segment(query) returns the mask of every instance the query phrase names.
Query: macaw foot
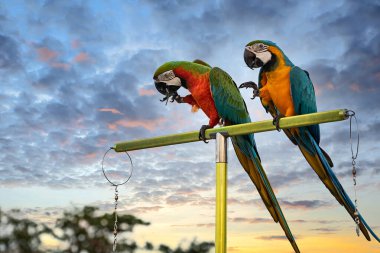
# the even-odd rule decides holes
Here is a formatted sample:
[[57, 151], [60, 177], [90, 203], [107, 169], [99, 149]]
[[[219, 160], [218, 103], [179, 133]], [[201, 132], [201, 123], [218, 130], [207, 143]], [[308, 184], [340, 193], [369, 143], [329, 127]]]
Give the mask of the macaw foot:
[[175, 101], [179, 103], [184, 103], [183, 99], [180, 95], [179, 96], [177, 92], [173, 92], [175, 93], [168, 93], [164, 98], [160, 100], [162, 102], [166, 101], [166, 105], [170, 99], [171, 104], [172, 103]]
[[167, 95], [162, 99], [160, 99], [160, 102], [164, 102], [164, 101], [168, 100], [169, 96]]
[[243, 88], [252, 88], [253, 90], [253, 97], [251, 98], [252, 100], [256, 97], [260, 95], [258, 86], [255, 82], [249, 81], [250, 82], [245, 82], [240, 85], [239, 87], [240, 89]]
[[176, 101], [178, 103], [185, 103], [183, 99], [183, 97], [182, 97], [176, 93], [171, 97], [171, 101], [169, 102], [173, 102]]
[[208, 141], [206, 141], [206, 136], [205, 132], [208, 128], [209, 129], [213, 128], [208, 125], [202, 125], [202, 126], [199, 132], [199, 139], [205, 141], [203, 142], [208, 143]]
[[280, 119], [285, 117], [285, 116], [281, 114], [277, 114], [274, 118], [273, 121], [273, 125], [275, 125], [278, 132], [282, 131], [281, 130], [279, 124]]

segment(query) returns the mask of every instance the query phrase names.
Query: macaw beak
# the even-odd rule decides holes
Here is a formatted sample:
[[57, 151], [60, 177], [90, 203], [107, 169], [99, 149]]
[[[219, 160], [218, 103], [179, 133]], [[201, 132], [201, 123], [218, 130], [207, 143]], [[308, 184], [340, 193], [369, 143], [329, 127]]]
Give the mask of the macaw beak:
[[165, 95], [167, 95], [168, 91], [167, 93], [167, 84], [164, 82], [160, 82], [162, 81], [155, 80], [154, 83], [157, 90], [158, 91], [162, 94]]
[[181, 79], [177, 77], [174, 78], [170, 80], [166, 81], [164, 81], [154, 80], [156, 89], [162, 94], [165, 95], [168, 93], [171, 94], [175, 93], [181, 86]]
[[255, 53], [252, 52], [246, 49], [245, 48], [244, 55], [244, 60], [248, 67], [252, 69], [254, 68], [258, 68], [263, 66], [264, 65], [261, 59], [258, 58]]
[[245, 48], [244, 55], [244, 60], [247, 66], [252, 69], [254, 66], [256, 55], [252, 52], [246, 49]]
[[175, 97], [177, 97], [178, 96], [177, 91], [181, 86], [181, 82], [180, 78], [176, 77], [175, 78], [167, 81], [160, 81], [156, 79], [154, 79], [155, 86], [158, 91], [163, 95], [165, 95], [165, 97], [159, 101], [163, 102], [166, 101], [166, 105], [169, 100], [170, 97], [173, 97], [173, 100], [170, 102], [173, 102]]

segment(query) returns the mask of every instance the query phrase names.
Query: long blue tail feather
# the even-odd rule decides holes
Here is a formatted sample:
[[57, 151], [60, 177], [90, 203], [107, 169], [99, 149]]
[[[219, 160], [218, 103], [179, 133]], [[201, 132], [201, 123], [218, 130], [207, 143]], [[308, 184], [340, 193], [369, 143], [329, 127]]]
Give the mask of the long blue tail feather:
[[[333, 184], [344, 201], [347, 206], [352, 210], [349, 211], [354, 212], [355, 210], [355, 206], [354, 204], [346, 192], [333, 171], [324, 155], [319, 146], [309, 132], [307, 132], [307, 134], [312, 143], [313, 147], [316, 151], [327, 173], [327, 174], [333, 183]], [[362, 216], [358, 210], [358, 214], [360, 221], [378, 242], [380, 242], [379, 238], [370, 227], [367, 223]]]

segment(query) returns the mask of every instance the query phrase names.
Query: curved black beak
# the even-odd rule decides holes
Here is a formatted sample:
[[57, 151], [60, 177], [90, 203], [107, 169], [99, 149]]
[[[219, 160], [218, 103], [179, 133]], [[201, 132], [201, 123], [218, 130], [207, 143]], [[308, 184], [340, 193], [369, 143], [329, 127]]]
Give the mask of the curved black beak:
[[248, 67], [252, 69], [253, 68], [254, 68], [256, 56], [254, 53], [246, 49], [245, 48], [244, 55], [244, 60]]
[[158, 91], [162, 94], [165, 95], [167, 95], [167, 84], [163, 82], [157, 81], [155, 79], [154, 83], [157, 90]]

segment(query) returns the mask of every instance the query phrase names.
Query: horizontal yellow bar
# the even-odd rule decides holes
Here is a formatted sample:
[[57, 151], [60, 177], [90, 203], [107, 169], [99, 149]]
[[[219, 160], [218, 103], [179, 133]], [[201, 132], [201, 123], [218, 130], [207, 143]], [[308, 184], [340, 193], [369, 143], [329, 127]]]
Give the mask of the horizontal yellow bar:
[[[193, 142], [198, 141], [199, 131], [194, 131], [157, 137], [152, 138], [129, 141], [117, 143], [113, 147], [116, 152], [122, 152], [142, 149]], [[282, 129], [312, 125], [324, 123], [344, 120], [348, 118], [346, 109], [339, 109], [328, 111], [308, 114], [283, 118], [280, 119], [280, 128]], [[265, 120], [263, 121], [253, 122], [249, 123], [210, 129], [206, 130], [206, 135], [207, 139], [210, 139], [210, 134], [214, 134], [218, 132], [227, 132], [229, 136], [241, 135], [260, 132], [277, 130], [272, 120]]]

